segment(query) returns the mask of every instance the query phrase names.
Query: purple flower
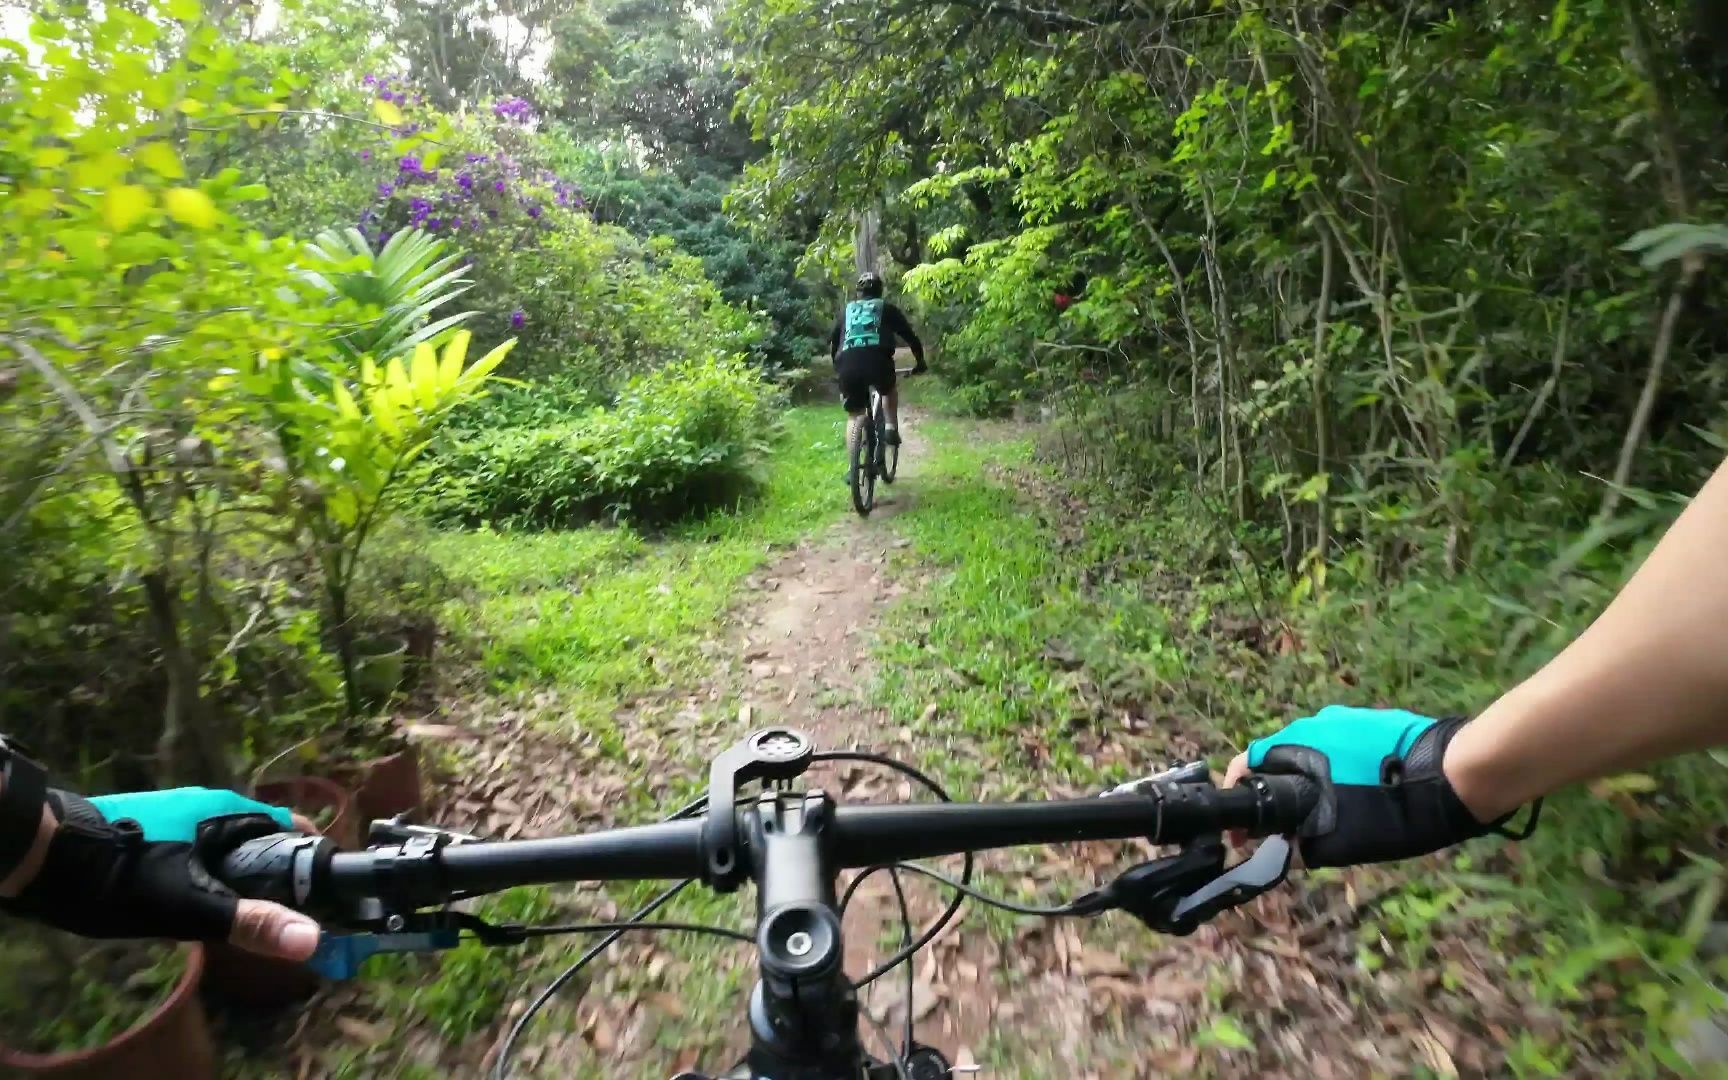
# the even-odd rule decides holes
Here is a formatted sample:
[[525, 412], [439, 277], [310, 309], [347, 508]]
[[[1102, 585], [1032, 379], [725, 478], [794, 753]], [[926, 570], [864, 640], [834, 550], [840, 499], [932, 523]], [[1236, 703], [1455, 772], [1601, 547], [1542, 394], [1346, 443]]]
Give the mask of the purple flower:
[[501, 193], [506, 190], [506, 184], [504, 180], [500, 179], [495, 181], [493, 185], [494, 190]]
[[467, 162], [471, 164], [485, 163], [489, 160], [488, 156], [483, 154], [469, 153], [466, 157]]
[[415, 175], [421, 171], [421, 166], [420, 159], [416, 156], [409, 155], [401, 158], [399, 162], [399, 171], [404, 174]]
[[471, 173], [466, 172], [457, 175], [456, 181], [457, 185], [464, 193], [471, 194], [474, 184], [474, 179]]
[[381, 182], [377, 185], [377, 195], [382, 199], [391, 197], [395, 192], [395, 185], [387, 181]]
[[519, 97], [511, 97], [499, 101], [494, 104], [494, 112], [497, 117], [506, 121], [520, 124], [532, 119], [533, 113], [532, 105], [527, 101]]
[[380, 85], [380, 81], [376, 75], [372, 74], [367, 74], [363, 79], [363, 86], [375, 87]]
[[427, 227], [432, 230], [436, 230], [440, 228], [442, 224], [442, 219], [434, 217], [427, 220]]
[[513, 329], [520, 329], [524, 326], [526, 319], [525, 312], [520, 309], [516, 309], [510, 316], [510, 324]]
[[541, 207], [534, 205], [527, 208], [527, 214], [532, 219], [536, 219], [540, 218], [542, 211]]
[[370, 149], [360, 151], [359, 157], [363, 161], [370, 161], [373, 155]]
[[415, 197], [410, 204], [410, 209], [415, 213], [423, 216], [432, 209], [432, 204], [423, 198]]

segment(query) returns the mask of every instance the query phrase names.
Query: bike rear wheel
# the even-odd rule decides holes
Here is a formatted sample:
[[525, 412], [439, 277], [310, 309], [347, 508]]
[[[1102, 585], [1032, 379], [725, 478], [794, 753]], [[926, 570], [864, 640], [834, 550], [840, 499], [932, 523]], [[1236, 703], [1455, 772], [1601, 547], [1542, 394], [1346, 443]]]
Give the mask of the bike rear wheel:
[[851, 418], [848, 424], [847, 448], [850, 471], [852, 500], [855, 511], [861, 516], [868, 516], [874, 505], [877, 445], [875, 427], [869, 420], [869, 414]]
[[875, 415], [876, 436], [880, 465], [880, 475], [884, 484], [892, 484], [896, 476], [899, 452], [899, 447], [888, 443], [885, 437], [886, 431], [886, 407], [882, 400], [878, 399]]

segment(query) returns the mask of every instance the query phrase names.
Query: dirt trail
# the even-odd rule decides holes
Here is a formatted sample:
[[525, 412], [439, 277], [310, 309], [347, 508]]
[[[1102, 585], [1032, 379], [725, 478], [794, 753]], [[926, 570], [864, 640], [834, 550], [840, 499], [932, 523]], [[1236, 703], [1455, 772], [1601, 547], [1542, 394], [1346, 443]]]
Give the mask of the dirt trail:
[[[908, 447], [896, 485], [878, 489], [878, 506], [869, 518], [850, 517], [824, 533], [810, 537], [752, 578], [750, 595], [740, 609], [732, 645], [744, 661], [740, 731], [780, 723], [806, 731], [820, 750], [857, 749], [910, 758], [910, 717], [893, 717], [867, 697], [876, 673], [870, 647], [886, 607], [918, 584], [919, 570], [893, 557], [910, 544], [893, 529], [893, 518], [916, 508], [919, 469], [916, 436], [908, 423]], [[915, 958], [910, 1003], [919, 1038], [970, 1064], [974, 1045], [987, 1034], [994, 1003], [987, 976], [997, 958], [988, 942], [968, 940], [955, 924]], [[875, 967], [897, 947], [899, 912], [890, 878], [879, 873], [860, 886], [847, 914], [848, 969], [855, 977]], [[860, 764], [812, 774], [812, 783], [837, 793], [843, 803], [902, 801], [915, 796], [909, 783], [880, 767]], [[863, 1003], [871, 1021], [898, 1039], [904, 1031], [908, 992], [905, 974], [898, 970], [866, 990]], [[927, 884], [903, 880], [916, 929], [939, 915], [942, 901]], [[866, 1030], [867, 1043], [880, 1049], [880, 1035]]]

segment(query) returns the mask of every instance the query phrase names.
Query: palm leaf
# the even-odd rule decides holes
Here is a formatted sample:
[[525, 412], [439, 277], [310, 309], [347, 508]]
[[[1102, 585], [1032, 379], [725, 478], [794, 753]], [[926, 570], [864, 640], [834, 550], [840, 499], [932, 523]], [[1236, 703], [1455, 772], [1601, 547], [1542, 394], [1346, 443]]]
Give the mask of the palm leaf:
[[362, 321], [343, 330], [337, 343], [350, 359], [371, 355], [382, 361], [398, 357], [474, 315], [470, 310], [435, 320], [432, 314], [471, 288], [459, 254], [446, 253], [444, 241], [417, 229], [398, 231], [376, 252], [359, 229], [326, 230], [307, 246], [310, 265], [300, 270], [300, 279], [333, 299], [343, 299], [359, 305], [366, 314]]

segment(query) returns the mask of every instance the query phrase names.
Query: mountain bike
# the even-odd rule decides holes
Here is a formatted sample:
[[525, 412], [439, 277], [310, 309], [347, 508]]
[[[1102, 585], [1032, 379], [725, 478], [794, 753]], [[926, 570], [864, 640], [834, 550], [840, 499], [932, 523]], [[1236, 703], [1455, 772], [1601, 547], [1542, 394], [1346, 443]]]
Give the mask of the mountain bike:
[[[892, 484], [896, 475], [900, 447], [888, 445], [885, 438], [886, 426], [886, 406], [882, 395], [873, 385], [870, 389], [869, 408], [862, 419], [849, 417], [847, 439], [850, 484], [854, 508], [859, 515], [867, 517], [874, 507], [876, 479], [881, 479], [884, 484]], [[909, 375], [913, 368], [896, 368], [896, 375]]]
[[[747, 1057], [723, 1077], [762, 1080], [951, 1080], [953, 1069], [940, 1052], [915, 1040], [910, 1008], [899, 1041], [876, 1024], [887, 1057], [870, 1056], [860, 1036], [859, 990], [903, 966], [911, 1001], [912, 957], [952, 920], [967, 897], [1021, 914], [1064, 918], [1124, 910], [1158, 932], [1181, 935], [1283, 882], [1292, 858], [1288, 835], [1329, 827], [1332, 801], [1324, 776], [1255, 774], [1233, 789], [1217, 789], [1200, 761], [1121, 785], [1100, 797], [1025, 803], [959, 804], [921, 771], [885, 756], [857, 751], [818, 752], [802, 731], [781, 727], [760, 730], [712, 760], [707, 792], [662, 822], [554, 838], [488, 841], [396, 820], [374, 822], [368, 851], [340, 852], [327, 837], [278, 833], [249, 840], [222, 859], [217, 876], [241, 895], [286, 903], [319, 917], [328, 929], [311, 964], [328, 978], [351, 978], [367, 956], [382, 952], [424, 952], [453, 948], [464, 935], [499, 947], [554, 934], [605, 934], [544, 990], [519, 1017], [501, 1045], [493, 1076], [504, 1079], [521, 1032], [552, 996], [625, 931], [677, 931], [716, 934], [754, 945], [760, 975], [744, 1007], [752, 1038]], [[1135, 837], [1180, 848], [1177, 853], [1133, 866], [1105, 885], [1058, 906], [1036, 907], [988, 896], [972, 885], [975, 850]], [[519, 885], [674, 879], [627, 921], [551, 926], [499, 925], [449, 906], [456, 901]], [[843, 972], [842, 916], [861, 884], [877, 872], [891, 875], [900, 903], [903, 947], [857, 979]], [[934, 796], [936, 802], [842, 806], [820, 788], [797, 789], [796, 782], [814, 765], [857, 761], [895, 770]], [[755, 884], [757, 924], [751, 932], [653, 918], [679, 892], [698, 881], [721, 893]], [[943, 913], [914, 936], [899, 876], [905, 872], [929, 877], [954, 893]], [[1235, 829], [1265, 839], [1250, 857], [1227, 867], [1222, 833]], [[958, 878], [909, 860], [964, 854]], [[838, 877], [846, 869], [858, 871], [840, 891]], [[712, 1080], [687, 1071], [674, 1080]]]

